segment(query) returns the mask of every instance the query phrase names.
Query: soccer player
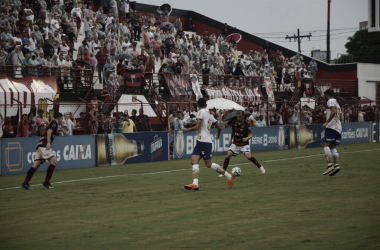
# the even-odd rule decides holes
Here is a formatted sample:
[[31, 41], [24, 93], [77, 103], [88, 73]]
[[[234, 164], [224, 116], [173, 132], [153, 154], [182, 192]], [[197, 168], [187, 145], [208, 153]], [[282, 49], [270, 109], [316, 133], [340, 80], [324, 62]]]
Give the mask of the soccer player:
[[[233, 122], [230, 143], [230, 147], [228, 151], [227, 155], [224, 161], [223, 168], [225, 170], [227, 170], [231, 156], [235, 156], [239, 154], [239, 152], [243, 152], [248, 160], [254, 163], [260, 170], [265, 175], [265, 169], [251, 154], [250, 148], [249, 141], [252, 137], [249, 124], [244, 118], [243, 111], [239, 110], [236, 113], [236, 121]], [[219, 175], [219, 177], [223, 177], [223, 175]]]
[[[339, 155], [337, 151], [336, 146], [340, 144], [342, 128], [340, 118], [340, 114], [341, 110], [340, 106], [337, 101], [333, 98], [334, 94], [333, 90], [327, 90], [324, 92], [324, 96], [327, 101], [327, 105], [329, 109], [327, 109], [327, 116], [328, 118], [326, 122], [322, 125], [322, 129], [325, 129], [325, 135], [322, 140], [323, 144], [324, 152], [328, 165], [326, 171], [322, 174], [325, 175], [333, 176], [340, 171], [339, 162]], [[334, 167], [332, 162], [332, 161], [334, 161]]]
[[30, 187], [29, 183], [34, 174], [41, 164], [45, 162], [46, 160], [50, 162], [50, 164], [47, 170], [46, 178], [42, 185], [48, 189], [53, 188], [50, 183], [51, 178], [57, 163], [56, 159], [51, 148], [54, 138], [58, 132], [58, 125], [62, 123], [63, 117], [62, 113], [54, 113], [54, 120], [47, 126], [42, 135], [37, 145], [37, 151], [35, 157], [34, 164], [29, 170], [23, 184], [20, 186], [28, 190], [34, 190]]
[[192, 154], [191, 161], [193, 172], [193, 184], [185, 185], [184, 187], [189, 190], [199, 190], [198, 175], [199, 177], [199, 166], [198, 164], [201, 158], [204, 160], [206, 167], [210, 168], [223, 175], [227, 177], [228, 183], [228, 189], [232, 188], [234, 180], [234, 177], [226, 171], [221, 168], [218, 164], [212, 162], [212, 140], [210, 135], [210, 131], [213, 124], [215, 124], [218, 130], [217, 134], [215, 139], [219, 139], [219, 136], [221, 132], [221, 128], [217, 121], [210, 113], [206, 108], [207, 106], [206, 99], [201, 98], [198, 100], [198, 104], [199, 110], [197, 116], [197, 122], [195, 126], [191, 128], [184, 128], [182, 131], [185, 133], [189, 131], [197, 131], [197, 142]]

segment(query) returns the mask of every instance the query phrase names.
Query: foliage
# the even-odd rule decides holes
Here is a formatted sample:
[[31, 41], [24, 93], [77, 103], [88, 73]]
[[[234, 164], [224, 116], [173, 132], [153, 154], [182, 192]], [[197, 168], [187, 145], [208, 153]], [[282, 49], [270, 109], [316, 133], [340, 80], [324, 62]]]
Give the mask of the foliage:
[[353, 62], [372, 63], [380, 64], [380, 32], [368, 32], [368, 30], [359, 30], [353, 36], [348, 38], [349, 41], [345, 45], [348, 53], [353, 56]]

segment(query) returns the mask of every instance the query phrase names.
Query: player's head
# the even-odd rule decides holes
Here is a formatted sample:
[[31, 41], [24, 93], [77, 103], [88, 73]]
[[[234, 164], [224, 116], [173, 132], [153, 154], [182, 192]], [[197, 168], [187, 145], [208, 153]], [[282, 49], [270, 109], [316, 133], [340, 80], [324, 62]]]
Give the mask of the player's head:
[[330, 89], [329, 89], [325, 91], [324, 94], [325, 98], [328, 99], [335, 97], [334, 96], [334, 91]]
[[183, 115], [182, 111], [178, 111], [177, 114], [177, 118], [180, 119], [182, 118], [182, 113]]
[[54, 119], [56, 119], [60, 124], [62, 122], [63, 118], [63, 114], [59, 112], [55, 113], [54, 114]]
[[239, 123], [243, 122], [244, 118], [243, 111], [241, 110], [237, 110], [236, 113], [236, 118]]
[[198, 106], [201, 108], [206, 108], [207, 107], [207, 103], [206, 99], [202, 98], [201, 98], [199, 99], [198, 100]]

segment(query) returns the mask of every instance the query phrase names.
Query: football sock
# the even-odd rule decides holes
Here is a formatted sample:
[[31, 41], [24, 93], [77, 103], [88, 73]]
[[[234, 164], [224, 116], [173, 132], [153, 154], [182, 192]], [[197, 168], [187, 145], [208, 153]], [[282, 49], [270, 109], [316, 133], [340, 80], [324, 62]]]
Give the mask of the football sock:
[[193, 177], [194, 179], [198, 179], [199, 173], [199, 165], [197, 164], [193, 165], [192, 164]]
[[329, 147], [324, 147], [324, 151], [326, 160], [327, 160], [328, 164], [332, 163], [332, 155], [331, 151]]
[[261, 165], [255, 158], [251, 156], [252, 157], [248, 159], [252, 162], [259, 168], [261, 167]]
[[29, 182], [33, 176], [37, 169], [36, 169], [33, 167], [31, 167], [27, 173], [27, 175], [24, 181], [24, 184], [29, 184]]
[[193, 184], [198, 185], [198, 178], [194, 178], [193, 180]]
[[54, 171], [55, 167], [55, 165], [50, 164], [47, 170], [46, 179], [45, 178], [45, 183], [50, 183], [50, 180]]
[[212, 169], [221, 174], [224, 174], [225, 171], [221, 169], [221, 168], [218, 164], [214, 163], [212, 163], [211, 168]]
[[230, 179], [232, 177], [231, 174], [229, 174], [226, 170], [224, 174], [222, 174], [226, 177], [228, 178], [226, 179]]
[[226, 157], [224, 161], [223, 168], [225, 170], [227, 170], [229, 164], [230, 158]]
[[331, 151], [335, 165], [335, 166], [338, 165], [339, 165], [339, 155], [336, 148], [332, 149], [331, 150]]

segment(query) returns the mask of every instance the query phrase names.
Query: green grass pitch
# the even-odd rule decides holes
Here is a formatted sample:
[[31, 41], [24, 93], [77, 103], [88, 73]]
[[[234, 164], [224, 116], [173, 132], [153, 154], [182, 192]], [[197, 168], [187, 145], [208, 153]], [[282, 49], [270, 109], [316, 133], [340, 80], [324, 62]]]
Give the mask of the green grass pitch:
[[[218, 173], [204, 167], [204, 162], [200, 164], [200, 191], [187, 191], [182, 186], [192, 182], [190, 159], [152, 163], [58, 171], [53, 174], [52, 185], [56, 188], [49, 190], [38, 184], [43, 182], [46, 173], [36, 173], [31, 182], [33, 192], [18, 188], [26, 175], [0, 176], [0, 249], [194, 249], [380, 249], [380, 144], [359, 144], [338, 147], [342, 170], [334, 177], [321, 175], [326, 167], [322, 148], [257, 153], [253, 154], [268, 172], [264, 175], [242, 155], [231, 159], [229, 170], [238, 163], [243, 175], [236, 178], [234, 187], [228, 191], [226, 178], [218, 178]], [[223, 165], [224, 156], [213, 156], [214, 162]]]

